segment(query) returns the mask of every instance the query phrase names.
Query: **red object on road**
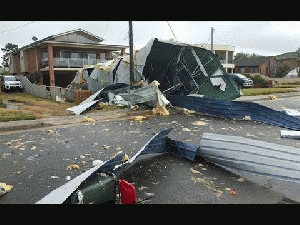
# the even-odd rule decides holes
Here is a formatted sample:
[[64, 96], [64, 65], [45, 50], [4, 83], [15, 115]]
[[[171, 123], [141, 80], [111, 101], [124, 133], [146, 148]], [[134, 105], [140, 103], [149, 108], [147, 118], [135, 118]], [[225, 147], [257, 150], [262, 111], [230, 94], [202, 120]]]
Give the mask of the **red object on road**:
[[231, 194], [234, 195], [238, 194], [237, 193], [237, 191], [235, 190], [231, 190]]
[[134, 186], [132, 184], [125, 180], [121, 180], [119, 181], [120, 183], [121, 201], [124, 204], [136, 204], [136, 200], [137, 198], [136, 194], [136, 190]]

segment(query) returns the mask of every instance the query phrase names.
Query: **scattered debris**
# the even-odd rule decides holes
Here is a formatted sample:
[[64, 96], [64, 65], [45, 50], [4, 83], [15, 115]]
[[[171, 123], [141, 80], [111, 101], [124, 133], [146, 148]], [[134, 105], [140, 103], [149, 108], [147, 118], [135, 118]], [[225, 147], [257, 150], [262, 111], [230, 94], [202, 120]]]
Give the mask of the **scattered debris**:
[[107, 145], [106, 145], [101, 146], [106, 150], [107, 150], [111, 147]]
[[268, 98], [269, 96], [270, 100], [277, 100], [277, 97], [274, 95], [269, 95]]
[[187, 115], [192, 115], [196, 114], [196, 111], [187, 109], [185, 108], [183, 108], [183, 113]]
[[54, 175], [54, 176], [49, 177], [52, 179], [59, 179], [59, 177]]
[[156, 108], [152, 108], [154, 109], [152, 110], [154, 115], [161, 115], [166, 116], [170, 115], [169, 111], [167, 110], [165, 106], [157, 106]]
[[143, 191], [144, 189], [148, 189], [148, 187], [142, 186], [138, 188], [139, 191]]
[[0, 181], [0, 197], [11, 191], [13, 188], [13, 186], [11, 185], [5, 184], [7, 183], [1, 183]]
[[98, 166], [103, 164], [103, 161], [101, 160], [95, 160], [92, 162], [92, 166]]
[[54, 130], [48, 129], [50, 130], [45, 131], [48, 133], [54, 133]]
[[65, 180], [66, 179], [68, 181], [72, 180], [71, 179], [71, 176], [66, 176]]
[[238, 182], [244, 182], [245, 180], [245, 179], [241, 177], [242, 178], [237, 179]]
[[70, 164], [67, 168], [67, 170], [78, 170], [80, 168], [79, 165], [73, 164], [71, 166]]
[[203, 174], [199, 171], [195, 170], [191, 168], [190, 167], [191, 172], [195, 174]]
[[145, 195], [149, 197], [157, 196], [153, 193], [145, 192]]
[[242, 120], [247, 121], [251, 121], [251, 117], [246, 115], [246, 116], [243, 117]]
[[92, 118], [88, 117], [84, 117], [83, 120], [85, 122], [95, 122], [96, 120]]
[[191, 125], [198, 126], [202, 126], [207, 125], [207, 123], [202, 121], [196, 121], [191, 123], [193, 124]]
[[190, 132], [192, 131], [188, 128], [182, 128], [182, 131], [185, 132]]
[[191, 177], [191, 180], [195, 182], [196, 183], [200, 183], [207, 187], [208, 189], [213, 191], [216, 195], [217, 198], [218, 196], [218, 198], [222, 196], [223, 192], [223, 191], [217, 189], [214, 184], [213, 181], [208, 181], [203, 178], [199, 178]]
[[231, 190], [230, 194], [233, 195], [237, 195], [237, 191], [235, 190]]
[[127, 118], [130, 120], [142, 122], [142, 121], [149, 120], [151, 116], [134, 116]]
[[122, 160], [124, 162], [125, 162], [129, 161], [129, 156], [126, 154], [125, 154]]

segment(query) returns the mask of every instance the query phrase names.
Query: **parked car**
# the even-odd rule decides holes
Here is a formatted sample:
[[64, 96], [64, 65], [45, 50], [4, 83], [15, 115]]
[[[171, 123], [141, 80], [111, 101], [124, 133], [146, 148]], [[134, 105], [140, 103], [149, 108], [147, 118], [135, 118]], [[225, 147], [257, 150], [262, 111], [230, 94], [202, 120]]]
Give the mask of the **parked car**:
[[253, 81], [249, 78], [243, 75], [244, 74], [234, 73], [229, 73], [228, 75], [233, 79], [240, 88], [245, 88], [254, 86], [253, 85]]
[[6, 76], [1, 76], [0, 78], [0, 82], [1, 90], [7, 91], [12, 90], [22, 90], [23, 87], [22, 84], [19, 79], [15, 76], [8, 76], [4, 75]]

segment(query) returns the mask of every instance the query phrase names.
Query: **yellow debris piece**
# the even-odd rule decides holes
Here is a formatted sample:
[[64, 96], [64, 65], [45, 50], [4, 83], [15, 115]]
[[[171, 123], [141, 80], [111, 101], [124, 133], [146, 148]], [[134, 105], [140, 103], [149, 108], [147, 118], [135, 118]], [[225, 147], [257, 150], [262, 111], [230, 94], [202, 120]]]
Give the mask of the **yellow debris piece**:
[[161, 115], [166, 116], [170, 115], [169, 111], [167, 110], [165, 106], [161, 105], [163, 106], [158, 106], [152, 110], [154, 115]]
[[79, 165], [73, 164], [74, 165], [69, 165], [67, 168], [67, 170], [78, 170], [80, 168]]
[[268, 98], [269, 96], [270, 100], [277, 100], [277, 97], [274, 95], [269, 95]]
[[88, 117], [84, 117], [84, 122], [95, 122], [96, 120], [92, 118]]
[[206, 122], [200, 121], [196, 121], [192, 123], [192, 125], [197, 126], [203, 126], [207, 124]]
[[8, 192], [10, 192], [13, 188], [13, 186], [12, 185], [8, 185], [5, 183], [1, 183], [0, 181], [0, 196], [1, 196], [7, 193]]

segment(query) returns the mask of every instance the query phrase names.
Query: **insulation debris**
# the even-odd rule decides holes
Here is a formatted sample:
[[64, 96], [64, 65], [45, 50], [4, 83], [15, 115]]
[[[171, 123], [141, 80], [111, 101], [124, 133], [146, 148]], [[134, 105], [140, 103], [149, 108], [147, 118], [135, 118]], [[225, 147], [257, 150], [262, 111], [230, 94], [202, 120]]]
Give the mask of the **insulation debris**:
[[161, 115], [166, 116], [170, 115], [169, 111], [167, 110], [165, 106], [157, 106], [156, 108], [152, 108], [154, 109], [152, 110], [154, 115]]
[[134, 116], [127, 118], [130, 120], [142, 122], [142, 121], [149, 120], [151, 116]]
[[11, 191], [13, 188], [13, 186], [11, 185], [5, 184], [7, 183], [1, 183], [0, 181], [0, 197]]
[[269, 95], [268, 98], [269, 96], [270, 100], [277, 100], [277, 97], [274, 95]]
[[95, 122], [96, 120], [92, 118], [88, 117], [84, 117], [83, 120], [85, 122]]
[[187, 109], [185, 108], [183, 108], [183, 113], [187, 115], [195, 115], [196, 113], [196, 111]]
[[191, 180], [195, 182], [196, 183], [200, 183], [210, 190], [214, 192], [218, 198], [222, 196], [223, 192], [223, 191], [217, 189], [213, 182], [214, 181], [209, 181], [203, 178], [199, 178], [191, 177]]
[[79, 165], [73, 164], [71, 166], [70, 164], [67, 168], [67, 170], [78, 170], [80, 168]]
[[198, 126], [203, 126], [207, 125], [207, 123], [202, 121], [196, 121], [191, 123], [193, 124], [191, 125]]

